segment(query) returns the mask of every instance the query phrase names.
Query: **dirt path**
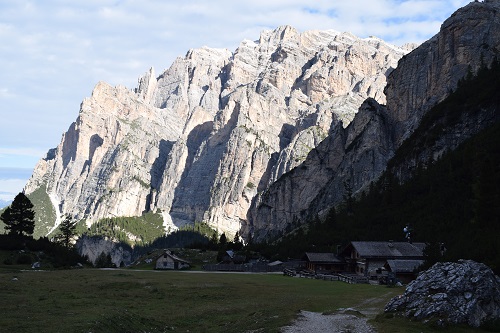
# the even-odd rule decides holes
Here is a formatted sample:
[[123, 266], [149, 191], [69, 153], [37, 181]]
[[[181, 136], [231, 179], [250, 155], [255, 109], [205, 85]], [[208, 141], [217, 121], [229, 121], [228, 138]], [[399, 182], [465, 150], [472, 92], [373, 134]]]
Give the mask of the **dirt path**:
[[319, 313], [305, 311], [301, 311], [299, 318], [290, 326], [283, 327], [281, 331], [283, 333], [311, 333], [324, 332], [347, 333], [374, 333], [376, 332], [372, 326], [367, 323], [368, 318], [354, 309], [346, 309], [333, 314], [326, 315]]
[[281, 333], [311, 333], [324, 332], [347, 333], [376, 333], [376, 330], [366, 322], [382, 311], [381, 305], [387, 298], [383, 297], [366, 299], [355, 308], [340, 309], [334, 313], [330, 314], [325, 314], [306, 311], [301, 311], [299, 316], [292, 325], [283, 327]]

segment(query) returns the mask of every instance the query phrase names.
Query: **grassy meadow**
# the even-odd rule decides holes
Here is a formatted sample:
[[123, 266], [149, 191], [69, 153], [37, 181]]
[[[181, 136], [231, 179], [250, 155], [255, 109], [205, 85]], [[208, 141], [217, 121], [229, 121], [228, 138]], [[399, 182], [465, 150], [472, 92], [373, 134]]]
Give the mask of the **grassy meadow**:
[[[344, 283], [286, 277], [279, 274], [236, 274], [222, 273], [147, 271], [125, 269], [113, 270], [82, 269], [51, 271], [23, 271], [12, 268], [8, 269], [4, 266], [0, 271], [0, 295], [1, 303], [0, 332], [230, 332], [279, 332], [280, 328], [291, 323], [300, 310], [332, 313], [340, 308], [353, 307], [375, 317], [377, 313], [381, 313], [386, 302], [392, 297], [403, 292], [403, 288], [388, 288], [384, 286], [352, 285]], [[401, 319], [380, 315], [373, 323], [380, 332], [435, 332], [431, 328]], [[468, 332], [454, 329], [449, 332]]]

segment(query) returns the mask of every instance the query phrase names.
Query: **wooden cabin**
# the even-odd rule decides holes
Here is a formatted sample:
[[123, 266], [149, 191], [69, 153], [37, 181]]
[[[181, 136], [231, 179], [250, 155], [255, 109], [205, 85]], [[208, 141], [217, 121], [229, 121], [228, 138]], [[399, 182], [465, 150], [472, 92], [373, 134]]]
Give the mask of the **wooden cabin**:
[[424, 260], [404, 259], [389, 259], [384, 266], [384, 267], [388, 272], [392, 272], [395, 278], [402, 283], [406, 284], [410, 282], [415, 279], [418, 273], [417, 272], [418, 268], [424, 264]]
[[306, 268], [311, 271], [318, 273], [336, 273], [345, 271], [346, 267], [346, 262], [343, 258], [336, 255], [332, 253], [318, 253], [306, 252], [304, 259], [306, 262]]
[[424, 260], [423, 251], [425, 247], [425, 243], [396, 242], [390, 241], [353, 241], [341, 252], [347, 262], [348, 270], [369, 277], [373, 277], [377, 276], [377, 270], [385, 266], [388, 260]]
[[166, 250], [163, 254], [156, 259], [156, 262], [155, 269], [172, 270], [177, 270], [186, 269], [190, 268], [190, 263], [187, 261], [178, 257], [175, 255], [170, 251]]

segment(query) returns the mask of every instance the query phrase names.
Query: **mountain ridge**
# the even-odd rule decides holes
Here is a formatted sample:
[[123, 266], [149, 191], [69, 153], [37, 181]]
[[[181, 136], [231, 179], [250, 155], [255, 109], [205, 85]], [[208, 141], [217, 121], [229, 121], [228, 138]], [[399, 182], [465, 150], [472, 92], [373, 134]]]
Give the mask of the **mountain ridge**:
[[[492, 1], [473, 2], [457, 11], [443, 23], [440, 32], [401, 59], [397, 68], [388, 75], [387, 85], [384, 91], [388, 100], [385, 106], [365, 102], [353, 121], [345, 128], [344, 133], [332, 132], [330, 136], [314, 150], [321, 152], [324, 147], [334, 143], [338, 149], [334, 150], [327, 148], [323, 150], [324, 155], [342, 157], [335, 167], [327, 170], [320, 167], [306, 168], [298, 167], [294, 172], [294, 176], [276, 182], [253, 201], [244, 230], [258, 240], [263, 240], [281, 232], [290, 225], [324, 217], [332, 207], [341, 203], [347, 193], [359, 194], [382, 174], [394, 152], [411, 135], [427, 112], [435, 105], [446, 98], [469, 72], [476, 72], [482, 67], [493, 62], [500, 52], [500, 20], [498, 16], [500, 3]], [[442, 144], [435, 153], [425, 154], [426, 162], [439, 158], [441, 152], [455, 147], [476, 131], [463, 131], [457, 140], [442, 140]], [[307, 193], [302, 192], [300, 196], [290, 196], [287, 194], [305, 186], [300, 179], [317, 180], [314, 186], [309, 186]], [[365, 122], [360, 119], [367, 116], [366, 110], [376, 110], [374, 114], [384, 115]], [[317, 166], [313, 150], [303, 164]], [[335, 141], [334, 135], [339, 136], [344, 144]], [[324, 173], [329, 176], [315, 178], [317, 174]], [[417, 164], [423, 162], [416, 158], [412, 163]], [[303, 204], [303, 197], [308, 197], [307, 204]], [[382, 123], [390, 124], [384, 131]], [[358, 148], [351, 149], [356, 144]]]
[[[185, 57], [178, 57], [171, 67], [157, 77], [152, 68], [141, 77], [135, 90], [99, 82], [90, 96], [82, 102], [78, 118], [64, 135], [58, 147], [49, 151], [46, 157], [39, 162], [25, 188], [28, 194], [45, 187], [57, 217], [68, 213], [78, 220], [85, 219], [89, 225], [104, 217], [141, 215], [145, 211], [162, 212], [165, 228], [175, 229], [184, 225], [203, 221], [219, 231], [234, 234], [239, 231], [254, 196], [305, 159], [308, 153], [324, 139], [333, 123], [344, 127], [353, 119], [359, 105], [368, 97], [376, 98], [383, 104], [386, 75], [392, 71], [407, 50], [392, 46], [376, 38], [361, 39], [347, 33], [338, 33], [332, 30], [299, 32], [291, 27], [284, 26], [272, 31], [264, 31], [257, 41], [244, 40], [235, 52], [205, 47], [188, 51]], [[58, 225], [59, 219], [45, 229], [53, 230]]]

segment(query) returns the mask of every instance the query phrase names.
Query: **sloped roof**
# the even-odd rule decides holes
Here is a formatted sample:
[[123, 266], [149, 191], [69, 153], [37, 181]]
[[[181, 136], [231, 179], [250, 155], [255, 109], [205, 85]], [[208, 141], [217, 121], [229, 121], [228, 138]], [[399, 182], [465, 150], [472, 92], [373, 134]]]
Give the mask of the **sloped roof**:
[[368, 258], [371, 257], [397, 258], [399, 257], [406, 258], [410, 257], [423, 258], [423, 251], [425, 247], [425, 243], [394, 242], [366, 241], [353, 241], [351, 244], [359, 254], [362, 257]]
[[394, 259], [390, 259], [392, 260], [387, 260], [387, 264], [392, 272], [397, 273], [412, 273], [419, 267], [424, 263], [424, 260], [414, 260]]
[[306, 252], [305, 254], [307, 259], [309, 262], [328, 263], [340, 263], [344, 262], [343, 260], [332, 253], [318, 253]]
[[157, 258], [157, 260], [165, 256], [169, 256], [171, 258], [175, 261], [181, 262], [186, 264], [190, 264], [190, 262], [179, 257], [173, 254], [169, 251], [165, 251], [164, 253]]
[[276, 261], [274, 261], [270, 263], [268, 263], [268, 266], [277, 266], [283, 264], [283, 262], [278, 260]]

